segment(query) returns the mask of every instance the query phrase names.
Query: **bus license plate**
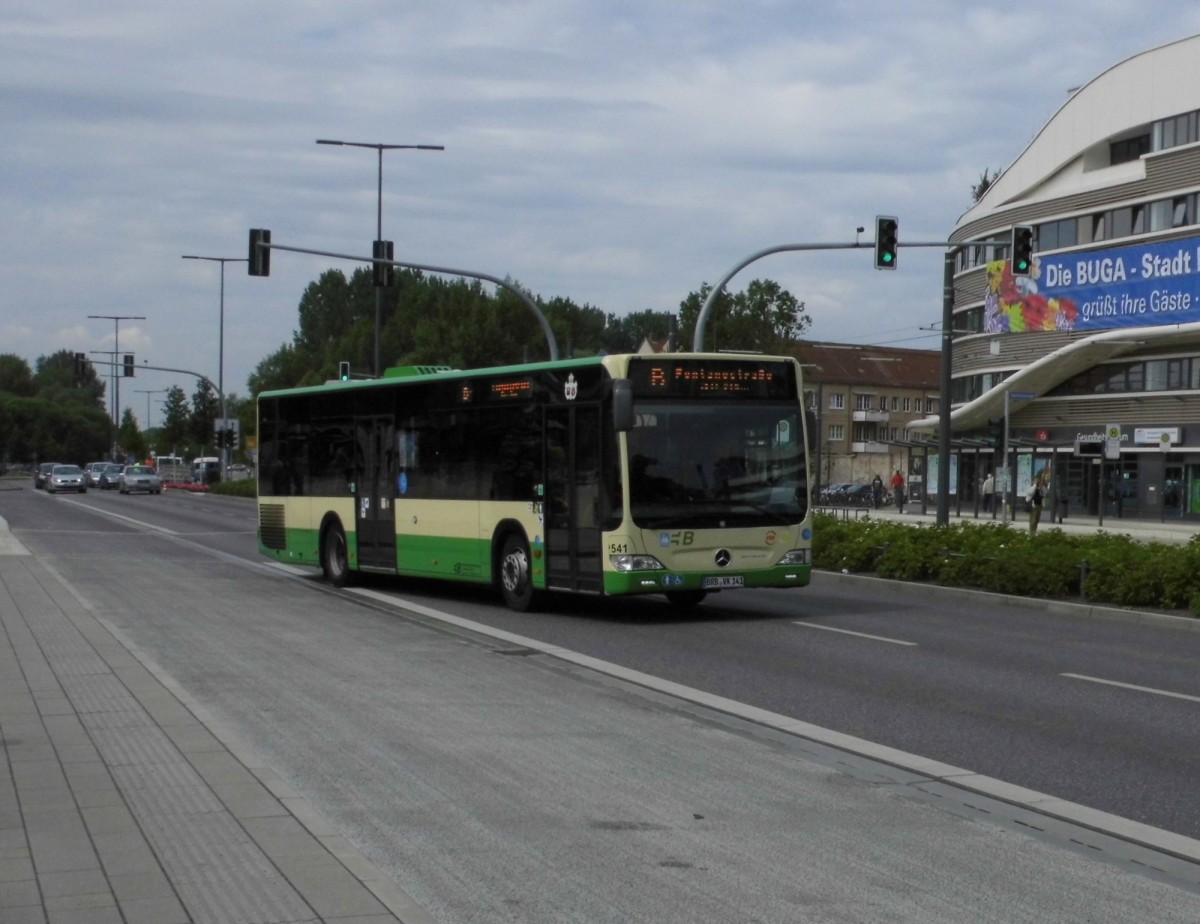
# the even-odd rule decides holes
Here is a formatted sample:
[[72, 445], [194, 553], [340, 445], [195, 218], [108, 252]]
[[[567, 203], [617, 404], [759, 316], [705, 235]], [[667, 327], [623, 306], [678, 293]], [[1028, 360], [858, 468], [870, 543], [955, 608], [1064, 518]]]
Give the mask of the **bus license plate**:
[[744, 581], [743, 576], [730, 576], [710, 576], [702, 578], [702, 587], [706, 589], [715, 589], [736, 588], [744, 586]]

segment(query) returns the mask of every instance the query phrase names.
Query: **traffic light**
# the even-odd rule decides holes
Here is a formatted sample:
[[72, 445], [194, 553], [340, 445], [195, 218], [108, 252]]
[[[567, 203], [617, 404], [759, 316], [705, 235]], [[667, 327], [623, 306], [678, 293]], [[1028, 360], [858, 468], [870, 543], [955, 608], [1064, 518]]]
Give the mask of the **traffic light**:
[[267, 229], [251, 229], [249, 233], [249, 253], [248, 268], [250, 276], [270, 276], [270, 252], [271, 232]]
[[351, 379], [350, 364], [347, 360], [339, 362], [338, 377], [340, 381], [348, 381]]
[[897, 261], [898, 233], [898, 219], [893, 216], [877, 216], [876, 221], [875, 250], [875, 269], [894, 269]]
[[124, 377], [134, 377], [134, 354], [124, 354], [123, 359], [123, 373]]
[[1011, 263], [1013, 276], [1029, 276], [1032, 268], [1033, 252], [1033, 227], [1025, 225], [1020, 225], [1012, 227], [1011, 255]]
[[[394, 280], [394, 266], [390, 263], [375, 262], [373, 266], [373, 279], [375, 287], [391, 287]], [[391, 261], [393, 257], [393, 241], [375, 240], [373, 244], [373, 259]]]
[[74, 374], [77, 379], [84, 377], [86, 370], [86, 357], [84, 353], [76, 352], [74, 355]]

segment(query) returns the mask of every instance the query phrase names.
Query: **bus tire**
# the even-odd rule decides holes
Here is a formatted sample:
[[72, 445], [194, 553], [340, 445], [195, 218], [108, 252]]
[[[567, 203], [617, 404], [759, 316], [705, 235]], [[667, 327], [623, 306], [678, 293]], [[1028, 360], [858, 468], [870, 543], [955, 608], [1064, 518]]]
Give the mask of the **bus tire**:
[[701, 590], [682, 590], [680, 591], [670, 591], [666, 592], [666, 596], [669, 602], [677, 607], [686, 608], [691, 608], [697, 606], [704, 600], [707, 595], [707, 591]]
[[326, 527], [322, 535], [320, 550], [321, 567], [324, 578], [332, 587], [341, 588], [348, 585], [350, 577], [347, 543], [344, 531], [336, 522]]
[[531, 575], [531, 558], [528, 544], [522, 536], [513, 533], [506, 536], [502, 548], [499, 571], [500, 588], [506, 605], [515, 611], [524, 612], [534, 609], [537, 601], [538, 595], [532, 584]]

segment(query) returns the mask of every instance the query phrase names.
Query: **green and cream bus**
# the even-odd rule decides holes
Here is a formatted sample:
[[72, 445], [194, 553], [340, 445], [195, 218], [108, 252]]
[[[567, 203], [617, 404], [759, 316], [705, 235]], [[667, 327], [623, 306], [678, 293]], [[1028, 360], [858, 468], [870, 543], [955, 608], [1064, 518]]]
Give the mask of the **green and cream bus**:
[[806, 432], [799, 365], [794, 359], [750, 354], [615, 355], [467, 371], [428, 367], [392, 368], [381, 378], [265, 392], [258, 397], [259, 437], [258, 493], [260, 550], [278, 561], [319, 566], [330, 583], [341, 587], [358, 571], [495, 585], [512, 608], [528, 609], [548, 590], [611, 595], [661, 593], [676, 604], [695, 605], [709, 592], [740, 588], [805, 586], [811, 579], [811, 519]]

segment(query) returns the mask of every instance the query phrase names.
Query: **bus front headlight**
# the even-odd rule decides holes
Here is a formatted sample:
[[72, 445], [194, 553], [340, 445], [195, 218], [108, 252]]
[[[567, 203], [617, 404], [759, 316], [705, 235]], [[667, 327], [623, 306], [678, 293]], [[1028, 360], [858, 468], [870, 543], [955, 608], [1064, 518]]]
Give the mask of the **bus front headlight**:
[[777, 564], [782, 566], [799, 565], [806, 565], [810, 563], [810, 549], [793, 549], [786, 553]]
[[610, 561], [614, 569], [619, 572], [627, 572], [657, 570], [665, 569], [663, 565], [653, 556], [641, 554], [615, 554], [610, 556]]

